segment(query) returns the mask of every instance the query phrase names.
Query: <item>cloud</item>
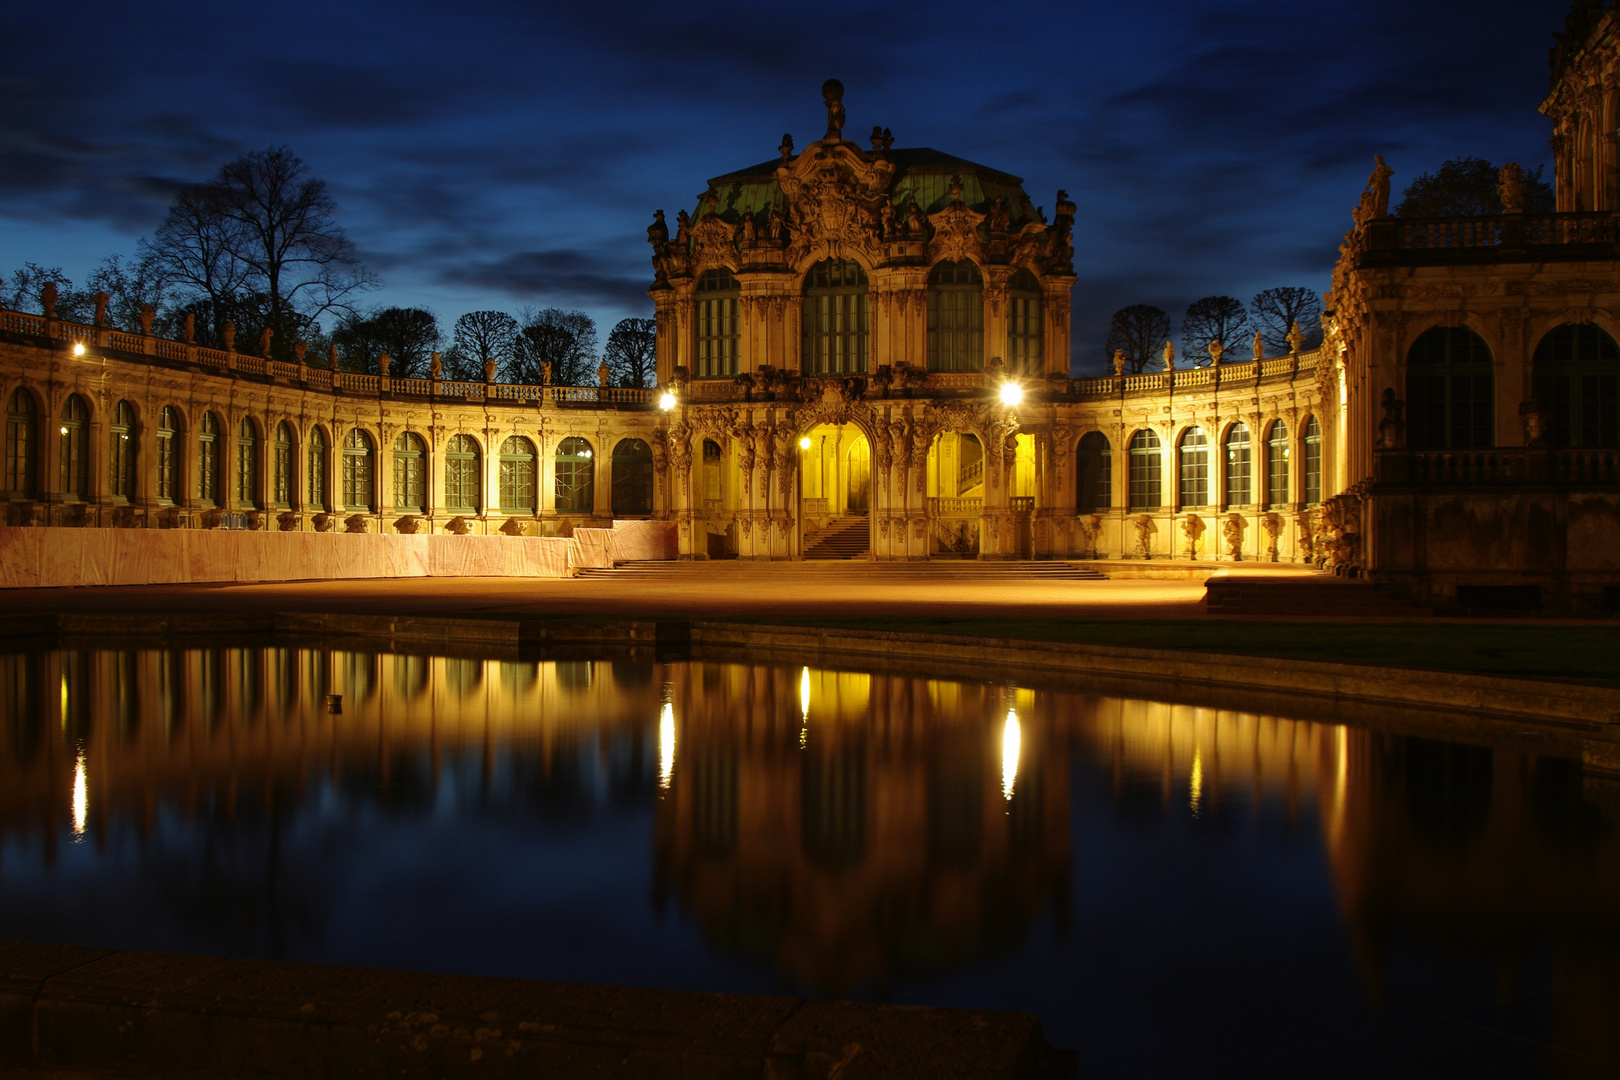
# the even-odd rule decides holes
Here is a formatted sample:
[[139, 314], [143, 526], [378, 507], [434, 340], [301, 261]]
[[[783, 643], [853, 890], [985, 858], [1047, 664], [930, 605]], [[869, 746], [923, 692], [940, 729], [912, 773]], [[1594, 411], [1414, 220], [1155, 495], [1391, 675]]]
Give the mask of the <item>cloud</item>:
[[441, 266], [436, 276], [440, 282], [460, 286], [470, 286], [527, 303], [549, 304], [560, 301], [634, 309], [650, 307], [646, 292], [651, 283], [651, 272], [635, 274], [627, 270], [619, 272], [600, 253], [571, 249], [515, 252], [493, 260], [466, 262]]

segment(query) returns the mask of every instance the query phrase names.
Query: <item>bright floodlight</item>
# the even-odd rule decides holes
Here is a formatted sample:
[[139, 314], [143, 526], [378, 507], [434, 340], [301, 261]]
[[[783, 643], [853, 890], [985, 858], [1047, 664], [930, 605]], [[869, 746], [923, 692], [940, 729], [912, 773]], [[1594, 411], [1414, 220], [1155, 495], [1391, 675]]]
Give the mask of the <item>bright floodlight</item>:
[[85, 346], [81, 343], [75, 343], [73, 350], [73, 354], [76, 356], [82, 356], [85, 352]]
[[812, 444], [811, 439], [807, 436], [803, 436], [799, 441], [799, 445], [802, 450], [806, 450], [810, 449]]
[[661, 409], [667, 412], [673, 409], [676, 404], [676, 396], [671, 392], [666, 390], [662, 395], [659, 403]]
[[1019, 384], [1009, 381], [1002, 384], [1000, 391], [1000, 399], [1003, 404], [1010, 406], [1015, 406], [1021, 402], [1022, 396], [1022, 390]]

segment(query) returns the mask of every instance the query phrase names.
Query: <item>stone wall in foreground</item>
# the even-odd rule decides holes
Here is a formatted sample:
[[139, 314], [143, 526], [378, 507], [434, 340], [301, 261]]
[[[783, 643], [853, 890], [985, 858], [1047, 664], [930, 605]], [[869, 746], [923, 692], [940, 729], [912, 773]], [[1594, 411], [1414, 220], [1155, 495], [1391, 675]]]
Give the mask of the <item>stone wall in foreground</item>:
[[419, 577], [569, 577], [579, 567], [601, 567], [628, 560], [673, 558], [673, 525], [657, 521], [618, 521], [612, 529], [576, 529], [572, 537], [546, 537], [250, 532], [242, 531], [0, 527], [0, 588], [278, 581]]

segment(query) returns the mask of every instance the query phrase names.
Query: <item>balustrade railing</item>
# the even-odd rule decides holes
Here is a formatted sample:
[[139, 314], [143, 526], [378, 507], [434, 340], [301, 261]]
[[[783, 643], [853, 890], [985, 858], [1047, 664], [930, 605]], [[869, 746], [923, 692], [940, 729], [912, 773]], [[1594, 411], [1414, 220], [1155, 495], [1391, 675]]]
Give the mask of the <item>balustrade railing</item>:
[[959, 494], [983, 483], [984, 461], [982, 457], [959, 468], [957, 489]]
[[1431, 251], [1620, 243], [1620, 215], [1609, 212], [1578, 212], [1574, 213], [1532, 214], [1525, 213], [1470, 217], [1418, 219], [1390, 218], [1378, 219], [1367, 226], [1365, 244], [1367, 251]]
[[1620, 449], [1497, 448], [1474, 450], [1385, 450], [1377, 454], [1377, 477], [1384, 483], [1440, 487], [1486, 487], [1498, 485], [1550, 484], [1564, 487], [1586, 485], [1609, 487], [1620, 485]]
[[930, 515], [935, 518], [979, 517], [982, 513], [983, 498], [943, 497], [929, 498]]
[[1009, 498], [1009, 509], [1016, 514], [1032, 514], [1034, 509], [1034, 496], [1014, 496]]

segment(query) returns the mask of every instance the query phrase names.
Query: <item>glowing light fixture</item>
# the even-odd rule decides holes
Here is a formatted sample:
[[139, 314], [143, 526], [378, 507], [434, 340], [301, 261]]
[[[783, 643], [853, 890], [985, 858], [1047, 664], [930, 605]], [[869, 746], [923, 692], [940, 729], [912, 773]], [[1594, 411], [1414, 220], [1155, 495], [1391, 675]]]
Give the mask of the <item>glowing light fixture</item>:
[[69, 712], [69, 687], [67, 675], [64, 674], [61, 681], [60, 694], [60, 721], [62, 728], [66, 730]]
[[77, 357], [85, 355], [85, 346], [81, 343], [75, 343], [73, 350], [73, 355]]
[[665, 702], [662, 707], [659, 730], [659, 788], [667, 791], [672, 780], [675, 750], [675, 723], [672, 703]]
[[68, 434], [68, 429], [65, 425], [59, 428], [60, 434], [64, 435], [64, 436]]
[[802, 669], [799, 691], [801, 708], [801, 730], [799, 743], [802, 750], [807, 744], [808, 724], [808, 715], [811, 691], [810, 674], [807, 666]]
[[76, 838], [82, 838], [85, 832], [87, 817], [87, 797], [86, 754], [81, 746], [76, 761], [72, 800], [73, 831]]
[[1014, 793], [1021, 749], [1021, 726], [1015, 710], [1009, 709], [1005, 723], [1002, 745], [1002, 792], [1005, 800], [1010, 801]]
[[659, 405], [662, 410], [667, 412], [673, 410], [676, 405], [676, 398], [673, 392], [667, 390], [660, 396]]
[[1009, 381], [1003, 383], [1000, 389], [1000, 399], [1003, 404], [1009, 406], [1016, 406], [1022, 401], [1022, 387], [1016, 382]]
[[809, 450], [812, 444], [811, 439], [807, 436], [803, 436], [799, 441], [799, 445], [802, 450]]

